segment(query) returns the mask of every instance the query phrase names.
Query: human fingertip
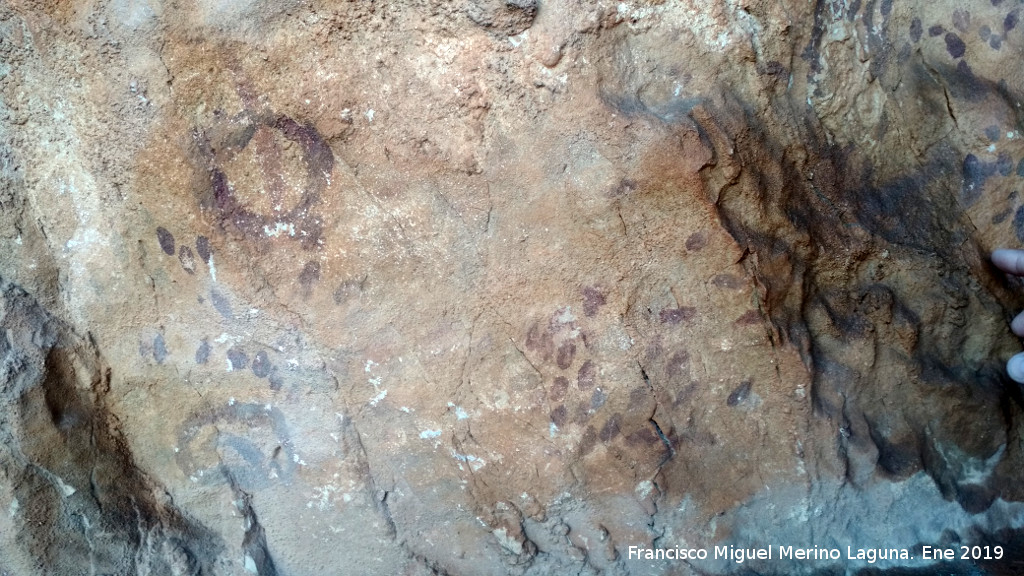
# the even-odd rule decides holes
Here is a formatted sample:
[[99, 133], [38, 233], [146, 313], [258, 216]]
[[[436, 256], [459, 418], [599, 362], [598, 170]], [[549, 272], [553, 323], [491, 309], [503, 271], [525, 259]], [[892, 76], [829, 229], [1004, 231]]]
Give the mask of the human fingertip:
[[1013, 249], [1007, 249], [1001, 248], [993, 251], [990, 256], [992, 263], [998, 268], [1008, 273], [1017, 275], [1024, 274], [1024, 251]]
[[1019, 337], [1024, 338], [1024, 312], [1017, 314], [1011, 322], [1010, 325], [1011, 330], [1015, 335]]
[[1010, 378], [1016, 382], [1024, 385], [1024, 353], [1018, 353], [1009, 359], [1007, 363], [1007, 372]]

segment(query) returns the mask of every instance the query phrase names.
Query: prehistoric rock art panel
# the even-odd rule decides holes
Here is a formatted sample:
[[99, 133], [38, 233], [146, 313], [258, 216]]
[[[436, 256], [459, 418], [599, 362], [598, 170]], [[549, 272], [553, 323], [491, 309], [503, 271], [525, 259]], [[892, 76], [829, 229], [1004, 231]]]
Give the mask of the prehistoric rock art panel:
[[[0, 571], [21, 574], [621, 574], [1016, 574], [1022, 564], [1021, 388], [1007, 378], [1003, 364], [1022, 347], [1006, 324], [1024, 305], [1024, 286], [987, 263], [991, 249], [1024, 243], [1024, 139], [1020, 111], [1024, 86], [1014, 71], [1024, 44], [1018, 3], [829, 2], [534, 1], [231, 3], [36, 3], [14, 0], [0, 6], [0, 386], [10, 408], [0, 419]], [[999, 558], [925, 558], [924, 547], [956, 549], [1001, 545]], [[709, 557], [647, 561], [635, 549], [707, 550]], [[780, 546], [842, 551], [841, 557], [779, 558]], [[736, 551], [769, 547], [774, 558], [737, 560]]]

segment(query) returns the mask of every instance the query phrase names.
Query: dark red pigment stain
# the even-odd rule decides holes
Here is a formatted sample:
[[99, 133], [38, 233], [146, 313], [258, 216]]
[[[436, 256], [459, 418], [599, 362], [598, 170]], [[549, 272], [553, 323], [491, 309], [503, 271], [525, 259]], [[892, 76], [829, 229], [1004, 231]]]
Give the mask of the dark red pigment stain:
[[270, 374], [272, 367], [266, 352], [261, 350], [255, 356], [252, 363], [251, 370], [256, 377], [260, 378], [265, 378]]
[[1014, 29], [1017, 25], [1019, 21], [1019, 14], [1017, 10], [1011, 12], [1005, 17], [1003, 25], [1004, 31], [1008, 32]]
[[734, 407], [741, 403], [748, 398], [752, 388], [752, 383], [749, 381], [745, 381], [736, 387], [728, 397], [726, 402], [728, 406]]
[[592, 414], [588, 402], [580, 402], [576, 405], [573, 420], [576, 424], [583, 425], [588, 422]]
[[607, 443], [616, 438], [620, 434], [621, 422], [621, 414], [616, 413], [608, 420], [599, 432], [599, 439], [603, 442]]
[[1015, 234], [1019, 241], [1024, 242], [1024, 206], [1020, 206], [1017, 210], [1014, 216], [1013, 223]]
[[211, 301], [215, 309], [226, 319], [233, 319], [233, 311], [229, 301], [225, 296], [214, 290], [211, 290]]
[[[983, 162], [973, 154], [968, 154], [965, 158], [962, 166], [963, 182], [960, 196], [965, 205], [971, 206], [980, 198], [986, 181], [999, 170], [998, 162]], [[1004, 164], [1009, 163], [1009, 167], [1013, 168], [1008, 156]]]
[[660, 439], [653, 430], [645, 428], [641, 428], [629, 434], [625, 439], [627, 445], [634, 446], [648, 446], [654, 444], [660, 443]]
[[744, 286], [744, 282], [739, 277], [729, 274], [718, 274], [711, 281], [712, 285], [720, 288], [735, 289], [739, 289]]
[[749, 310], [735, 320], [735, 324], [748, 325], [760, 324], [762, 321], [762, 316], [760, 312], [756, 310]]
[[175, 252], [175, 240], [173, 235], [169, 231], [162, 227], [158, 227], [156, 231], [158, 242], [165, 254], [174, 256]]
[[677, 407], [685, 403], [691, 399], [696, 391], [700, 383], [697, 381], [692, 381], [679, 389], [673, 401], [673, 406]]
[[231, 362], [232, 370], [240, 370], [245, 368], [248, 363], [248, 357], [243, 351], [233, 347], [227, 351], [227, 359]]
[[946, 34], [945, 41], [948, 53], [955, 59], [963, 56], [966, 48], [965, 44], [959, 36], [951, 32]]
[[954, 10], [952, 17], [953, 24], [956, 29], [961, 32], [967, 32], [970, 25], [971, 17], [969, 11], [959, 10]]
[[557, 376], [555, 379], [551, 389], [551, 400], [556, 402], [563, 399], [567, 391], [569, 384], [569, 382], [567, 378], [563, 376]]
[[689, 377], [689, 372], [690, 354], [685, 350], [679, 350], [672, 355], [665, 365], [666, 374], [672, 379], [676, 379], [683, 376]]
[[595, 448], [598, 439], [597, 434], [593, 426], [588, 426], [582, 436], [579, 447], [581, 455], [587, 455]]
[[606, 296], [597, 288], [588, 286], [583, 288], [581, 291], [584, 299], [584, 314], [588, 317], [592, 317], [596, 314], [600, 307], [606, 304]]
[[195, 360], [196, 364], [207, 364], [210, 354], [211, 348], [207, 339], [203, 339], [200, 344], [196, 351], [195, 356]]
[[153, 346], [153, 354], [154, 358], [158, 364], [162, 364], [168, 355], [168, 352], [164, 338], [161, 334], [157, 334], [154, 339]]
[[659, 315], [660, 321], [664, 324], [677, 325], [685, 321], [692, 320], [696, 315], [697, 310], [693, 307], [684, 307], [662, 310]]
[[179, 256], [179, 261], [183, 269], [189, 274], [195, 274], [195, 259], [192, 251], [190, 247], [184, 245], [180, 247], [178, 258]]
[[[231, 405], [215, 408], [205, 408], [187, 418], [178, 428], [178, 440], [176, 444], [180, 449], [174, 455], [175, 462], [185, 476], [206, 484], [229, 481], [221, 472], [227, 468], [231, 471], [230, 478], [246, 489], [253, 490], [268, 486], [272, 478], [276, 477], [288, 482], [298, 465], [287, 420], [279, 408], [271, 408], [259, 403], [236, 403]], [[222, 423], [232, 424], [219, 432], [217, 443], [219, 448], [221, 444], [239, 454], [245, 462], [227, 465], [220, 463], [211, 468], [203, 468], [195, 457], [194, 441], [201, 437], [201, 431], [208, 427], [216, 427]], [[228, 431], [240, 427], [251, 429], [266, 429], [276, 437], [275, 447], [270, 454], [264, 453], [262, 448], [244, 436], [236, 435]]]
[[580, 390], [587, 390], [594, 386], [596, 379], [596, 367], [592, 360], [587, 360], [579, 369], [578, 374], [577, 385]]
[[561, 428], [565, 426], [568, 417], [567, 410], [564, 405], [560, 405], [552, 410], [549, 415], [551, 420], [557, 427]]
[[688, 237], [685, 243], [685, 246], [688, 251], [698, 251], [704, 248], [707, 244], [707, 235], [703, 232], [695, 232]]
[[304, 266], [302, 271], [298, 277], [299, 282], [302, 288], [302, 292], [303, 298], [308, 298], [312, 293], [314, 285], [321, 279], [321, 267], [319, 263], [314, 261], [309, 261]]
[[196, 251], [203, 262], [209, 264], [212, 253], [209, 241], [207, 237], [201, 235], [196, 238]]
[[1005, 221], [1013, 211], [1010, 209], [1006, 209], [992, 216], [991, 221], [992, 225], [998, 225]]
[[[328, 182], [334, 163], [333, 152], [320, 133], [310, 124], [301, 124], [286, 116], [256, 115], [253, 119], [254, 123], [277, 131], [283, 136], [301, 147], [307, 170], [307, 183], [298, 202], [286, 211], [263, 214], [251, 210], [240, 201], [218, 162], [208, 138], [202, 131], [196, 130], [194, 134], [210, 175], [210, 192], [202, 201], [203, 206], [217, 212], [222, 230], [232, 229], [254, 239], [266, 239], [264, 228], [275, 228], [277, 222], [285, 221], [293, 223], [298, 233], [293, 237], [307, 249], [315, 248], [320, 240], [322, 229], [318, 219], [313, 213], [313, 207], [319, 202]], [[238, 149], [243, 150], [249, 145], [255, 133], [254, 125], [248, 124], [236, 126], [234, 120], [224, 120], [234, 132], [234, 141], [238, 143]]]
[[564, 370], [570, 367], [573, 361], [576, 351], [575, 343], [570, 342], [565, 342], [558, 348], [557, 359], [557, 363], [559, 368]]
[[538, 323], [534, 323], [527, 333], [526, 340], [526, 347], [542, 356], [545, 361], [550, 360], [554, 350], [554, 346], [553, 337], [550, 331], [543, 329]]
[[997, 157], [996, 166], [997, 172], [1002, 176], [1008, 176], [1012, 174], [1014, 169], [1012, 159], [1007, 153], [1002, 153]]

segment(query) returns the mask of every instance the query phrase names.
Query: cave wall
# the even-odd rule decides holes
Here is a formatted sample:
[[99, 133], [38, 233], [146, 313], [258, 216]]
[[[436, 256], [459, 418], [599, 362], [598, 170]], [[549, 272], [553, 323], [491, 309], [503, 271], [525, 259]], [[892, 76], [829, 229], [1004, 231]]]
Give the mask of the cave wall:
[[[1020, 286], [986, 262], [992, 248], [1024, 244], [1021, 3], [666, 1], [261, 2], [101, 0], [78, 2], [8, 0], [0, 5], [0, 389], [7, 407], [0, 419], [0, 568], [14, 574], [569, 574], [762, 574], [933, 573], [920, 547], [1003, 543], [1008, 555], [998, 562], [943, 562], [948, 574], [1014, 574], [1023, 522], [1021, 391], [1002, 368], [1020, 346], [1006, 324], [1024, 304]], [[904, 560], [643, 561], [629, 558], [629, 547], [769, 546], [908, 548], [918, 557]]]

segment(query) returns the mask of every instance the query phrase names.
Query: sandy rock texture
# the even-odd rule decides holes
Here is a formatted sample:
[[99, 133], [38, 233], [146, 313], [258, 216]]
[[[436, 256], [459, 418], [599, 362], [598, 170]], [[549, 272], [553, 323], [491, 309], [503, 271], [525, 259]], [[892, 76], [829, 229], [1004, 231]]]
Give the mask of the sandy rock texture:
[[[1020, 2], [681, 0], [619, 2], [567, 0], [346, 1], [192, 0], [3, 0], [0, 4], [0, 572], [5, 574], [288, 575], [321, 574], [489, 575], [952, 574], [1019, 574], [1023, 563], [1022, 390], [1005, 377], [1003, 363], [1022, 347], [1006, 324], [1024, 303], [1022, 283], [999, 274], [985, 259], [991, 249], [1024, 244], [1024, 73]], [[629, 547], [781, 546], [841, 548], [844, 559], [644, 561], [629, 557]], [[1004, 545], [1000, 561], [924, 561], [921, 546]], [[846, 560], [846, 548], [907, 548], [912, 560]]]

